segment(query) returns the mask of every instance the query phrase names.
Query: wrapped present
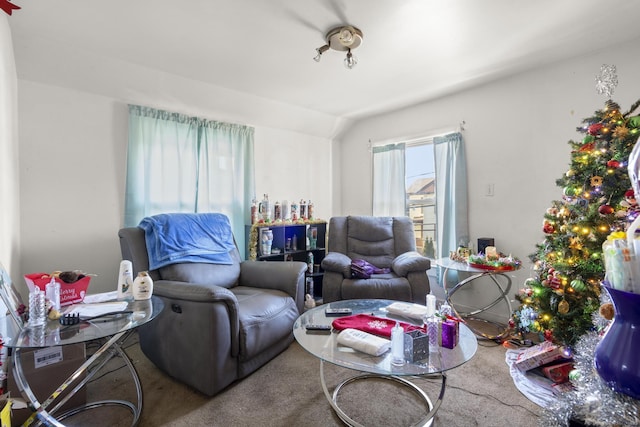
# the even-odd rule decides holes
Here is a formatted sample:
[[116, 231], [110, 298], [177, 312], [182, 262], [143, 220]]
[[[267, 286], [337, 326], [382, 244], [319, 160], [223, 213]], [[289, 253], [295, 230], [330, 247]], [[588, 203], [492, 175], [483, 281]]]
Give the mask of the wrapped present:
[[562, 347], [547, 341], [540, 343], [525, 350], [518, 355], [514, 364], [520, 371], [527, 371], [540, 366], [566, 357]]
[[446, 320], [441, 323], [441, 346], [445, 348], [452, 349], [457, 346], [459, 338], [459, 322], [451, 320]]
[[543, 374], [555, 383], [563, 383], [569, 381], [569, 373], [573, 370], [574, 366], [573, 361], [565, 361], [560, 363], [555, 363], [551, 365], [545, 366], [541, 368]]
[[404, 333], [404, 350], [405, 360], [412, 363], [418, 361], [428, 358], [429, 352], [429, 335], [422, 330], [418, 329]]

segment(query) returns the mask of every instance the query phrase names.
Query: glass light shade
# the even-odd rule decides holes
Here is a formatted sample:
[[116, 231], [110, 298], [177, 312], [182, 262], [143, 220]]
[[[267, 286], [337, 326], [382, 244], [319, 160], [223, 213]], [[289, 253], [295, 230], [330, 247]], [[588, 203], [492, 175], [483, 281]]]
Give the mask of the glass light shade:
[[356, 66], [358, 61], [357, 59], [351, 52], [350, 50], [349, 50], [344, 61], [345, 67], [349, 69], [351, 69]]
[[340, 32], [340, 36], [339, 36], [341, 43], [347, 46], [353, 43], [353, 34], [349, 29], [345, 28]]

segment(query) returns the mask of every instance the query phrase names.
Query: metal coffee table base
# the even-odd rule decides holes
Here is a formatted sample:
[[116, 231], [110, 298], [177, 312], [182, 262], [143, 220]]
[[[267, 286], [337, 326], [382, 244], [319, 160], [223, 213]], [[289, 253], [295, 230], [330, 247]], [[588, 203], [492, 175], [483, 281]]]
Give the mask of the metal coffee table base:
[[[20, 356], [20, 348], [16, 349], [16, 355], [13, 359], [13, 364], [16, 374], [16, 382], [20, 391], [27, 397], [34, 412], [24, 425], [40, 422], [50, 426], [65, 427], [60, 421], [83, 411], [104, 406], [124, 406], [130, 410], [133, 417], [131, 426], [137, 425], [142, 411], [142, 391], [140, 381], [136, 371], [130, 359], [121, 347], [133, 330], [129, 330], [117, 334], [111, 337], [64, 382], [60, 385], [54, 393], [41, 404], [33, 393], [27, 382], [25, 381]], [[120, 356], [125, 362], [130, 373], [136, 389], [137, 404], [122, 400], [103, 400], [89, 403], [58, 415], [54, 418], [51, 414], [56, 412], [69, 398], [87, 384], [104, 365], [115, 356]], [[63, 398], [49, 411], [48, 407], [57, 399], [59, 395], [71, 385], [83, 372], [87, 372], [85, 376], [73, 389], [68, 395]], [[92, 363], [99, 361], [95, 367], [89, 369]]]
[[434, 376], [438, 376], [442, 379], [440, 391], [437, 399], [434, 404], [425, 391], [413, 383], [402, 377], [390, 375], [368, 374], [367, 373], [353, 376], [343, 381], [336, 386], [332, 394], [329, 390], [326, 383], [324, 373], [324, 361], [320, 360], [320, 378], [324, 393], [328, 401], [340, 419], [348, 425], [354, 427], [365, 427], [351, 418], [338, 406], [337, 401], [338, 395], [342, 387], [354, 382], [373, 378], [393, 381], [409, 388], [425, 401], [429, 411], [423, 418], [412, 426], [431, 426], [435, 415], [441, 405], [444, 395], [446, 383], [446, 375], [442, 374], [434, 374]]

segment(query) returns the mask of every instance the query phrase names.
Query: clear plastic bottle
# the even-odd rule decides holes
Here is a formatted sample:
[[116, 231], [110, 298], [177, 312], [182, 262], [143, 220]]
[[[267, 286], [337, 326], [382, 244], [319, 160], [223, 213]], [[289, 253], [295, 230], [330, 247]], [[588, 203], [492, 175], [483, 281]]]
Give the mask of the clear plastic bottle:
[[396, 324], [392, 329], [391, 334], [391, 363], [394, 365], [399, 366], [404, 364], [404, 332], [403, 328], [402, 328], [397, 321]]
[[440, 314], [444, 316], [452, 316], [453, 311], [451, 306], [448, 304], [446, 300], [441, 304], [440, 309]]
[[46, 297], [51, 303], [51, 308], [59, 311], [61, 306], [60, 303], [60, 283], [58, 282], [52, 277], [50, 282], [46, 285], [45, 289]]
[[31, 326], [40, 326], [46, 324], [46, 315], [45, 292], [40, 289], [39, 287], [35, 286], [34, 290], [29, 293], [29, 319], [28, 324]]

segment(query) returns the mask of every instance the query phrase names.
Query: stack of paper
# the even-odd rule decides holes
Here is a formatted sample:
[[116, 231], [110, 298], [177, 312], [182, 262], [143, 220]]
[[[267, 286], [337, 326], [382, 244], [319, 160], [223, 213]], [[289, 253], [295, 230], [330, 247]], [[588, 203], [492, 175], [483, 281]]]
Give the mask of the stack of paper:
[[114, 302], [110, 302], [90, 304], [77, 304], [72, 306], [70, 310], [65, 312], [65, 314], [79, 314], [81, 319], [86, 318], [103, 315], [107, 313], [126, 310], [128, 303], [125, 301], [118, 301]]

